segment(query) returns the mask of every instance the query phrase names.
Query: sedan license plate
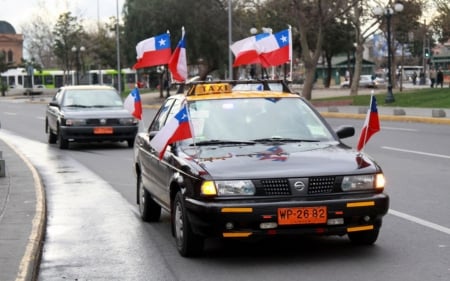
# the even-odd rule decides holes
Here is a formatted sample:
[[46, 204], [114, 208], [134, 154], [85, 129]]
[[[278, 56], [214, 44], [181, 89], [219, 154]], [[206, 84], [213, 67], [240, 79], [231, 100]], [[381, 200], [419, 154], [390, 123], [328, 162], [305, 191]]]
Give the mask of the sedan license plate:
[[95, 127], [94, 130], [94, 134], [113, 134], [113, 128], [111, 127]]
[[278, 224], [281, 225], [308, 224], [319, 224], [326, 223], [327, 219], [327, 206], [319, 206], [317, 207], [302, 207], [282, 208], [278, 208]]

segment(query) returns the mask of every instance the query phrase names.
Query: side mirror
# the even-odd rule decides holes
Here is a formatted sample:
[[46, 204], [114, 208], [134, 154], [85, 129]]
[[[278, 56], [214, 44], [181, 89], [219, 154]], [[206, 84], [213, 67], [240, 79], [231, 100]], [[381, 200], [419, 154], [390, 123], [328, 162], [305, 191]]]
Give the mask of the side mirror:
[[355, 132], [355, 130], [353, 126], [351, 126], [345, 125], [347, 126], [342, 126], [340, 127], [336, 130], [335, 131], [337, 135], [340, 139], [342, 139], [354, 136]]
[[60, 108], [60, 105], [55, 101], [53, 100], [49, 102], [49, 106], [52, 106]]

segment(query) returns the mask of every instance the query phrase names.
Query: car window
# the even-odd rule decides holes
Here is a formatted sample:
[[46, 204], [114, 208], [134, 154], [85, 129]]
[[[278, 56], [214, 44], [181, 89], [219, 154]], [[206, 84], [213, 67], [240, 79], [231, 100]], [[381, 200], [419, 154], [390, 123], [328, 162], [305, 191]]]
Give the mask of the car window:
[[148, 132], [155, 131], [159, 131], [164, 125], [166, 121], [172, 107], [174, 103], [174, 99], [169, 99], [164, 102], [164, 103], [158, 112], [149, 128]]
[[326, 127], [312, 110], [301, 99], [295, 98], [268, 99], [262, 98], [246, 98], [244, 99], [229, 99], [196, 101], [189, 104], [189, 112], [196, 140], [235, 140], [246, 141], [258, 139], [275, 138], [287, 138], [318, 141], [334, 139]]
[[111, 90], [102, 90], [104, 89], [96, 90], [81, 90], [78, 89], [74, 90], [66, 90], [63, 101], [63, 106], [69, 106], [92, 107], [116, 107], [123, 106], [123, 102], [119, 95], [115, 91]]

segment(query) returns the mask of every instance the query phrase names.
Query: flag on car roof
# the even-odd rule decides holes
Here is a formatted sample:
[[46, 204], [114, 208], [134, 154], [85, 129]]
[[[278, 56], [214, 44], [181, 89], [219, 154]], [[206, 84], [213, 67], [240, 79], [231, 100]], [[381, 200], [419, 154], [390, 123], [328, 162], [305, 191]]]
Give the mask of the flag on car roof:
[[163, 158], [167, 146], [175, 142], [185, 139], [192, 138], [192, 133], [191, 131], [189, 118], [186, 103], [177, 114], [170, 119], [152, 139], [150, 142], [151, 147], [152, 147], [157, 151], [159, 155], [159, 159]]
[[361, 132], [357, 146], [357, 150], [360, 151], [362, 150], [371, 137], [373, 135], [379, 131], [380, 131], [380, 126], [378, 113], [376, 99], [372, 92], [371, 97], [370, 104], [364, 124]]
[[149, 38], [139, 42], [136, 47], [137, 57], [137, 61], [133, 67], [135, 69], [153, 66], [168, 64], [171, 54], [170, 34], [166, 33]]
[[263, 67], [276, 66], [283, 64], [290, 61], [292, 56], [291, 45], [292, 40], [291, 37], [291, 30], [290, 28], [274, 34], [270, 33], [263, 33], [243, 39], [232, 44], [230, 48], [235, 56], [235, 60], [232, 66], [236, 66], [250, 64], [261, 64]]
[[291, 59], [291, 29], [286, 29], [274, 34], [271, 34], [255, 42], [257, 51], [261, 60], [261, 64], [265, 67], [273, 66], [277, 66], [289, 62]]
[[187, 79], [188, 76], [187, 65], [185, 41], [185, 31], [183, 26], [182, 31], [182, 37], [172, 55], [170, 58], [168, 65], [169, 69], [171, 72], [174, 79], [178, 81], [183, 82]]
[[256, 41], [261, 40], [261, 39], [270, 35], [269, 33], [262, 33], [249, 37], [245, 38], [234, 43], [229, 47], [235, 56], [235, 60], [233, 64], [234, 67], [241, 65], [261, 63], [259, 55], [256, 44]]
[[142, 120], [142, 104], [138, 88], [136, 86], [130, 93], [127, 97], [124, 102], [124, 108], [128, 110], [134, 117], [140, 120]]

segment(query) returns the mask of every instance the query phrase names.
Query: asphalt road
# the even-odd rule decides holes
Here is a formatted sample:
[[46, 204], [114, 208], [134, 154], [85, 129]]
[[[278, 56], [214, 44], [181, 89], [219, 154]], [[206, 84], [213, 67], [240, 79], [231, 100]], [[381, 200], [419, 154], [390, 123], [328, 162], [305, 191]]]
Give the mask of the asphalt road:
[[[125, 144], [91, 145], [74, 145], [71, 150], [61, 151], [55, 146], [47, 146], [44, 131], [44, 104], [0, 103], [0, 117], [2, 128], [35, 165], [42, 176], [47, 191], [48, 224], [42, 262], [40, 280], [232, 280], [439, 280], [450, 280], [450, 185], [448, 179], [450, 172], [450, 126], [410, 123], [382, 122], [382, 130], [372, 137], [366, 148], [367, 152], [375, 158], [383, 168], [388, 180], [386, 191], [391, 195], [391, 209], [384, 222], [379, 239], [374, 247], [357, 247], [350, 245], [346, 237], [287, 239], [264, 240], [257, 243], [224, 243], [217, 241], [208, 241], [205, 256], [195, 259], [187, 259], [179, 257], [171, 236], [168, 214], [163, 214], [162, 222], [153, 224], [142, 223], [139, 219], [135, 199], [135, 180], [131, 171], [132, 151]], [[354, 125], [358, 132], [363, 120], [333, 119], [328, 120], [335, 127], [344, 124]], [[144, 124], [148, 125], [154, 111], [146, 110]], [[344, 141], [353, 147], [357, 140], [356, 136]]]

